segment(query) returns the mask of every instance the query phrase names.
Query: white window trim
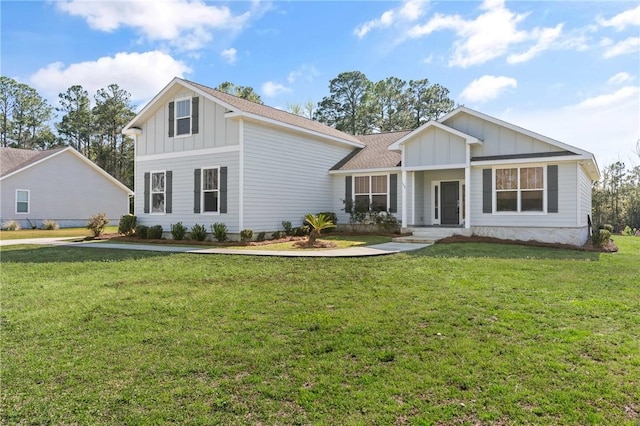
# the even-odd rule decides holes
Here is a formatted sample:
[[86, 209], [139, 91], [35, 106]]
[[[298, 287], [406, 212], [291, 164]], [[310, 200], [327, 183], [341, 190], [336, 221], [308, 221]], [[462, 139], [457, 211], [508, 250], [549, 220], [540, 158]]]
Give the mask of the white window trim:
[[[441, 182], [458, 182], [459, 190], [458, 198], [459, 208], [459, 221], [458, 225], [464, 224], [464, 195], [463, 188], [465, 185], [465, 179], [448, 179], [444, 180], [431, 181], [431, 196], [431, 225], [441, 225], [442, 211], [442, 191]], [[435, 187], [438, 186], [438, 219], [435, 218], [435, 206], [436, 200]]]
[[[167, 183], [166, 178], [166, 170], [158, 170], [154, 171], [150, 171], [149, 186], [149, 214], [154, 215], [166, 215], [166, 187]], [[160, 194], [160, 192], [155, 192], [151, 189], [153, 189], [153, 174], [164, 173], [164, 189], [162, 193], [164, 196], [164, 207], [163, 212], [153, 212], [153, 194]]]
[[[174, 138], [181, 138], [188, 137], [192, 135], [192, 116], [193, 112], [192, 98], [187, 96], [188, 97], [183, 97], [174, 99]], [[189, 101], [189, 116], [188, 114], [189, 122], [189, 131], [190, 132], [178, 135], [178, 118], [185, 118], [188, 116], [182, 117], [178, 117], [178, 103], [182, 101]]]
[[[514, 164], [510, 165], [506, 164], [498, 166], [494, 166], [492, 169], [492, 207], [494, 215], [515, 216], [513, 215], [522, 216], [527, 215], [538, 216], [547, 215], [547, 200], [548, 196], [547, 183], [547, 164], [539, 163], [530, 163], [526, 164]], [[543, 200], [543, 211], [521, 211], [521, 198], [520, 169], [525, 168], [534, 168], [537, 167], [542, 167], [543, 171], [543, 192], [542, 196]], [[517, 175], [518, 179], [517, 198], [517, 211], [497, 211], [496, 171], [498, 169], [511, 169], [514, 168], [518, 169]]]
[[388, 212], [390, 205], [390, 173], [362, 173], [358, 174], [352, 175], [352, 202], [355, 207], [355, 203], [356, 195], [366, 195], [363, 193], [356, 193], [355, 177], [369, 177], [369, 194], [368, 192], [369, 200], [369, 206], [373, 205], [372, 204], [372, 195], [384, 195], [381, 193], [373, 193], [372, 190], [371, 177], [376, 176], [386, 176], [387, 183], [386, 199], [387, 197], [386, 203], [387, 209], [384, 211]]
[[[218, 165], [214, 166], [205, 166], [200, 168], [200, 214], [210, 216], [220, 216], [220, 195], [221, 191], [220, 184], [220, 171], [221, 167]], [[205, 195], [204, 184], [204, 171], [212, 169], [216, 169], [218, 174], [218, 190], [217, 188], [218, 196], [218, 210], [214, 212], [205, 212], [204, 193]], [[210, 190], [206, 192], [211, 192]]]
[[[31, 199], [30, 194], [30, 190], [20, 189], [16, 189], [15, 194], [15, 213], [18, 214], [30, 214], [30, 205]], [[20, 192], [26, 192], [27, 194], [27, 211], [25, 212], [19, 212], [18, 209], [18, 193]]]

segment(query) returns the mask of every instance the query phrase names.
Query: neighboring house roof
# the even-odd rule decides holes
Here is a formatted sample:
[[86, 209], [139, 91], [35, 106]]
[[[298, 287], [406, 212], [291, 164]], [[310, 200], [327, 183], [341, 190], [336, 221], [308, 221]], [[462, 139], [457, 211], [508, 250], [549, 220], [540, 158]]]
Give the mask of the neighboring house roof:
[[130, 195], [133, 195], [133, 191], [77, 151], [71, 147], [66, 147], [43, 151], [37, 151], [9, 148], [0, 148], [0, 181], [35, 166], [67, 151], [81, 160], [112, 183]]
[[154, 99], [150, 101], [132, 121], [125, 126], [124, 132], [140, 124], [158, 101], [169, 89], [178, 84], [200, 93], [204, 96], [215, 102], [219, 103], [229, 110], [227, 117], [245, 117], [267, 122], [271, 124], [295, 129], [311, 133], [317, 136], [328, 138], [358, 147], [363, 146], [355, 136], [343, 132], [319, 122], [275, 108], [253, 102], [203, 85], [176, 77]]
[[412, 132], [410, 131], [393, 132], [365, 135], [360, 135], [356, 136], [366, 147], [355, 150], [333, 167], [331, 169], [332, 171], [345, 170], [386, 169], [399, 167], [401, 162], [401, 153], [389, 150], [390, 145]]
[[10, 148], [0, 148], [0, 178], [19, 170], [59, 152], [65, 148], [54, 149], [45, 151], [38, 151]]

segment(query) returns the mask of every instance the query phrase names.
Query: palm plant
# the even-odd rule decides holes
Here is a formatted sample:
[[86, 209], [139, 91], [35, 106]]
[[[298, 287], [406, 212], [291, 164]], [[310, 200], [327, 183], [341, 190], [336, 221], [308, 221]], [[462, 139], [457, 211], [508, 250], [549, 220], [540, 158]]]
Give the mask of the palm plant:
[[332, 228], [336, 226], [327, 216], [322, 213], [316, 215], [309, 213], [305, 216], [305, 220], [311, 229], [309, 235], [307, 243], [309, 246], [313, 246], [316, 240], [321, 234], [321, 230]]

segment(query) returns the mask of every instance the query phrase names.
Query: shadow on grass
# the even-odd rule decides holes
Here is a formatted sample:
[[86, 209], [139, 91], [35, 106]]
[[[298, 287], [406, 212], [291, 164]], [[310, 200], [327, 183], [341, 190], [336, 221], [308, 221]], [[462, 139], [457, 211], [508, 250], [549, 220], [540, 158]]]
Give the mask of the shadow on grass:
[[94, 250], [76, 247], [27, 245], [3, 246], [0, 255], [2, 263], [69, 263], [88, 262], [93, 261], [102, 262], [126, 260], [147, 258], [154, 257], [166, 257], [176, 253], [166, 252], [140, 251], [116, 249], [104, 249]]
[[552, 248], [527, 246], [523, 245], [482, 243], [449, 243], [445, 244], [436, 244], [417, 251], [406, 253], [411, 256], [434, 257], [455, 257], [492, 258], [517, 259], [547, 259], [572, 260], [599, 261], [601, 253], [576, 250]]

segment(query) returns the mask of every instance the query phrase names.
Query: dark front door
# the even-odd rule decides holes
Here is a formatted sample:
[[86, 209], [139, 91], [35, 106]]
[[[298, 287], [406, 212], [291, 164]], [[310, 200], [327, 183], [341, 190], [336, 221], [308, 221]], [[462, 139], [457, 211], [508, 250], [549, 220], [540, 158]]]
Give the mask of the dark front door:
[[455, 181], [451, 182], [441, 182], [441, 190], [442, 212], [441, 224], [455, 225], [459, 224], [459, 182]]

